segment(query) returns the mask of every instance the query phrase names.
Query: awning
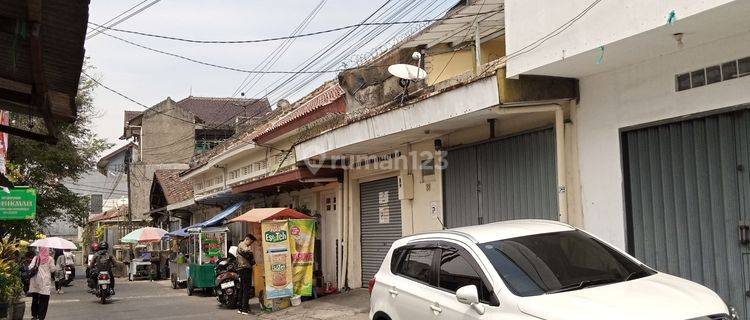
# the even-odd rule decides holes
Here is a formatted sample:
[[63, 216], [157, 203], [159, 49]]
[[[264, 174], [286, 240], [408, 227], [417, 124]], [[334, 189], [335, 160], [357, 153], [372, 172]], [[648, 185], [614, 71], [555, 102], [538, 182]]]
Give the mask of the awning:
[[180, 238], [184, 238], [189, 236], [188, 230], [201, 229], [211, 228], [214, 227], [218, 227], [223, 224], [224, 220], [229, 216], [234, 213], [241, 208], [245, 201], [240, 201], [220, 212], [211, 218], [203, 222], [197, 223], [184, 228], [167, 233], [164, 237]]
[[245, 201], [240, 201], [220, 212], [214, 216], [209, 219], [205, 221], [192, 226], [194, 228], [202, 228], [215, 227], [221, 225], [226, 218], [230, 215], [234, 213], [241, 208]]
[[205, 205], [223, 205], [236, 202], [241, 201], [245, 199], [245, 195], [238, 195], [233, 193], [231, 189], [226, 189], [218, 191], [209, 194], [201, 195], [196, 195], [194, 199], [195, 203]]
[[194, 228], [196, 226], [194, 225], [188, 227], [173, 231], [167, 233], [164, 237], [165, 238], [185, 238], [189, 236], [188, 232], [186, 231], [190, 228]]
[[282, 207], [280, 208], [258, 208], [250, 210], [246, 213], [230, 220], [228, 223], [237, 222], [244, 222], [257, 223], [266, 220], [293, 219], [310, 219], [311, 217], [303, 213], [289, 208]]
[[343, 175], [343, 170], [339, 169], [321, 168], [313, 172], [306, 167], [302, 167], [274, 175], [233, 187], [232, 193], [254, 192], [259, 193], [277, 193], [279, 187], [285, 187], [285, 189], [302, 189], [313, 185], [312, 180], [320, 178], [337, 178], [332, 180], [334, 181]]

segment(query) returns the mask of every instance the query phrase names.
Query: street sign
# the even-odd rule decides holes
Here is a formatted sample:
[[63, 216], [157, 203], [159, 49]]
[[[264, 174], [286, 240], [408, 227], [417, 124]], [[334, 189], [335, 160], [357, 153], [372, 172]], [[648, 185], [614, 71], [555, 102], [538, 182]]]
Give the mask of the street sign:
[[34, 219], [36, 214], [36, 198], [37, 200], [36, 190], [32, 188], [13, 188], [6, 192], [0, 190], [0, 220], [23, 220]]

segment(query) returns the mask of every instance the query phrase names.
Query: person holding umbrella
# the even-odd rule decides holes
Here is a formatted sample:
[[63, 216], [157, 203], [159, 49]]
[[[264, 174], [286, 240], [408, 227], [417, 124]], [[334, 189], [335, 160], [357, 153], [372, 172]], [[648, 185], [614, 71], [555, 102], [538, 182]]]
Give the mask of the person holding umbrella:
[[[30, 271], [33, 275], [30, 280], [29, 291], [32, 296], [32, 302], [31, 307], [32, 319], [44, 320], [46, 316], [50, 297], [52, 282], [52, 273], [58, 270], [53, 260], [50, 256], [50, 249], [46, 247], [39, 247], [39, 254], [33, 258], [29, 266]], [[33, 270], [36, 270], [35, 275]]]
[[29, 292], [32, 296], [32, 306], [31, 304], [32, 319], [37, 320], [44, 320], [46, 316], [51, 291], [52, 281], [52, 273], [58, 271], [54, 260], [50, 255], [50, 249], [77, 249], [74, 243], [56, 236], [37, 240], [30, 244], [31, 247], [37, 247], [39, 254], [33, 258], [31, 262], [28, 266], [30, 275]]

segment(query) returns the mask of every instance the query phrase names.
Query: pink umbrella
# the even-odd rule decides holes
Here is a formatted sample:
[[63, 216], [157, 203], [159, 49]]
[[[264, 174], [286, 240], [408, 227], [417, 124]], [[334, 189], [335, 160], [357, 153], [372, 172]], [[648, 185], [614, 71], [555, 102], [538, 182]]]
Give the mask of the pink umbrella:
[[44, 247], [56, 249], [66, 249], [75, 250], [77, 249], [76, 245], [72, 242], [62, 238], [56, 237], [47, 237], [49, 238], [39, 239], [30, 244], [30, 246], [37, 247]]
[[148, 227], [143, 227], [135, 230], [123, 237], [120, 241], [124, 243], [143, 243], [160, 242], [163, 236], [168, 232], [165, 230], [160, 228]]

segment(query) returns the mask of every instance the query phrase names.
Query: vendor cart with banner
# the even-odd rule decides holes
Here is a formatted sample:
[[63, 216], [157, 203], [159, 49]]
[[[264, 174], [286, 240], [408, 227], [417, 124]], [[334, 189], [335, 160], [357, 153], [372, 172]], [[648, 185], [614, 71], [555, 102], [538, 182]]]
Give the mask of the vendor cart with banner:
[[315, 220], [300, 212], [287, 208], [257, 208], [229, 221], [250, 223], [252, 232], [261, 241], [262, 246], [253, 250], [256, 254], [254, 272], [254, 279], [256, 294], [259, 298], [263, 309], [267, 311], [275, 311], [289, 306], [292, 301], [299, 301], [301, 296], [312, 296], [312, 279], [314, 256]]
[[212, 293], [215, 283], [216, 276], [215, 267], [217, 261], [227, 256], [227, 233], [228, 229], [224, 227], [210, 227], [208, 228], [198, 228], [188, 229], [189, 237], [189, 242], [190, 262], [188, 267], [187, 290], [188, 295], [192, 295], [195, 289], [200, 289]]

